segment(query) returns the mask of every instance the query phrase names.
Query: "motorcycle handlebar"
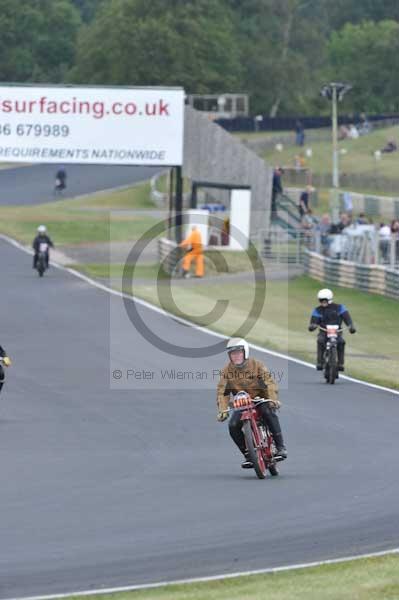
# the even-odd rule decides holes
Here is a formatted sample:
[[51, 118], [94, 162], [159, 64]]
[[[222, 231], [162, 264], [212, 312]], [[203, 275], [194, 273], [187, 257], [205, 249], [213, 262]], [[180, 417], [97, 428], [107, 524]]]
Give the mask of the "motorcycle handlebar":
[[[319, 326], [319, 329], [325, 332], [327, 332], [327, 328], [322, 328], [324, 327]], [[339, 328], [335, 330], [338, 334], [339, 333], [343, 331], [343, 328]]]

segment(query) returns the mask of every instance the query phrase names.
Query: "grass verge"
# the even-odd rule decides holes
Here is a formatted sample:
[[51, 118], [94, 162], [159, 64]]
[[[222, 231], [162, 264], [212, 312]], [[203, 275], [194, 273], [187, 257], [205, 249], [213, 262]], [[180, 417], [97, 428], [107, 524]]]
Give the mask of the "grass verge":
[[[354, 140], [350, 139], [339, 141], [339, 166], [342, 177], [342, 184], [345, 188], [344, 179], [345, 174], [352, 176], [364, 176], [370, 185], [369, 191], [379, 192], [380, 189], [390, 190], [399, 188], [398, 156], [397, 152], [382, 155], [381, 160], [375, 161], [374, 152], [384, 146], [389, 138], [393, 138], [397, 140], [399, 131], [398, 127], [393, 127], [378, 130]], [[331, 173], [331, 141], [324, 142], [313, 142], [305, 145], [312, 148], [312, 158], [306, 159], [306, 166], [310, 168], [313, 175], [328, 179]], [[281, 153], [272, 148], [262, 155], [271, 164], [279, 164], [287, 166], [294, 166], [294, 159], [297, 154], [305, 153], [305, 148], [301, 151], [298, 147], [286, 146]], [[366, 191], [356, 185], [352, 186], [354, 191]], [[361, 179], [358, 183], [361, 187]]]
[[[50, 235], [57, 245], [68, 244], [78, 244], [84, 242], [105, 242], [110, 240], [110, 221], [108, 209], [112, 210], [125, 209], [137, 210], [153, 208], [153, 204], [149, 200], [149, 184], [145, 183], [125, 190], [68, 200], [59, 201], [32, 206], [0, 206], [0, 232], [15, 238], [24, 243], [31, 243], [36, 232], [37, 226], [42, 223], [46, 224]], [[123, 241], [138, 238], [156, 223], [156, 219], [146, 215], [122, 213], [112, 215], [112, 239], [116, 241]]]
[[[348, 306], [359, 332], [354, 336], [346, 335], [346, 371], [348, 375], [399, 390], [399, 374], [397, 368], [399, 361], [399, 348], [394, 323], [399, 321], [399, 302], [377, 295], [350, 289], [335, 287], [336, 300]], [[315, 359], [316, 335], [308, 332], [307, 327], [311, 311], [317, 303], [315, 299], [321, 283], [306, 276], [302, 276], [288, 281], [268, 281], [266, 289], [266, 296], [258, 318], [250, 320], [251, 329], [247, 337], [252, 342], [313, 363]], [[220, 283], [217, 278], [199, 282], [172, 280], [173, 299], [178, 309], [187, 319], [227, 335], [232, 335], [246, 320], [255, 297], [255, 283], [249, 274], [247, 280]], [[133, 294], [176, 315], [175, 305], [167, 297], [159, 296], [156, 281], [158, 265], [139, 265], [135, 268]], [[111, 277], [113, 287], [127, 293], [132, 293], [132, 288], [124, 289], [122, 285], [123, 265], [112, 265], [110, 273], [108, 265], [80, 265], [78, 269], [94, 277]], [[205, 315], [211, 312], [218, 300], [228, 300], [228, 307], [220, 318], [210, 321]], [[257, 300], [262, 305], [263, 296]]]
[[[91, 596], [100, 600], [159, 600], [262, 600], [269, 598], [276, 600], [397, 600], [399, 596], [399, 558], [395, 554], [383, 557], [362, 559], [329, 565], [263, 575], [250, 576], [207, 582], [179, 585], [173, 585], [151, 590], [141, 590], [110, 595]], [[83, 600], [83, 597], [75, 596], [73, 600]]]

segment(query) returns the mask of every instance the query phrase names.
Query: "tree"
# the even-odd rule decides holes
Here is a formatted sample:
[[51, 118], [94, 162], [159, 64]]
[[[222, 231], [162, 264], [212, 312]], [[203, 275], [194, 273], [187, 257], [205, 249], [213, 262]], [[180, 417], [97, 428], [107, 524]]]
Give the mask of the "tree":
[[81, 17], [84, 22], [88, 22], [92, 20], [100, 5], [104, 0], [71, 0], [74, 6], [80, 11]]
[[348, 82], [353, 85], [353, 92], [348, 97], [347, 103], [353, 110], [373, 112], [398, 111], [399, 102], [399, 85], [396, 75], [399, 68], [399, 23], [392, 20], [387, 20], [377, 23], [369, 21], [356, 25], [347, 24], [341, 31], [333, 33], [329, 45], [329, 56], [331, 67], [331, 76]]
[[240, 66], [238, 49], [235, 43], [231, 13], [223, 2], [212, 0], [154, 0], [150, 2], [142, 0], [114, 0], [102, 6], [92, 23], [80, 33], [76, 64], [70, 75], [71, 81], [88, 83], [144, 85], [182, 85], [189, 93], [197, 93], [234, 91], [239, 83]]
[[17, 81], [21, 82], [34, 81], [42, 81], [57, 82], [62, 81], [64, 74], [73, 62], [77, 32], [80, 25], [80, 16], [68, 0], [9, 0], [0, 0], [0, 52], [2, 59], [0, 65], [0, 78], [4, 81]]
[[236, 25], [243, 62], [245, 61], [244, 89], [250, 91], [252, 110], [256, 112], [268, 112], [272, 117], [282, 111], [286, 113], [303, 113], [307, 110], [310, 98], [315, 95], [317, 86], [317, 74], [322, 66], [325, 55], [325, 40], [317, 25], [317, 19], [310, 20], [307, 13], [310, 1], [304, 0], [248, 0], [244, 2], [237, 0], [229, 0], [230, 7], [236, 12]]

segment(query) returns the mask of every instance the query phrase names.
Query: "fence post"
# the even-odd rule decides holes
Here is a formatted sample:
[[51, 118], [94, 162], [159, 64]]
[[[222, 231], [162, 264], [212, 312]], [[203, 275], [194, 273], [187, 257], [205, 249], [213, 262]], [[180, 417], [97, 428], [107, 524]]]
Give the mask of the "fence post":
[[390, 245], [390, 265], [392, 269], [395, 268], [395, 251], [396, 247], [395, 240], [391, 234]]

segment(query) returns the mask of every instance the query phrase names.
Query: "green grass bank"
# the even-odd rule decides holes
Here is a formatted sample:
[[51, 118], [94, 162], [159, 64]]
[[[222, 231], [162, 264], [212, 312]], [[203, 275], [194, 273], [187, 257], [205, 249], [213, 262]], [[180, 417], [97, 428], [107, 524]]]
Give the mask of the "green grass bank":
[[[270, 599], [277, 600], [397, 600], [399, 596], [399, 558], [396, 554], [385, 557], [362, 559], [329, 565], [263, 575], [251, 576], [207, 582], [179, 585], [173, 585], [151, 590], [143, 590], [107, 595], [90, 596], [94, 600], [266, 600]], [[83, 600], [84, 597], [74, 596], [72, 600]]]

